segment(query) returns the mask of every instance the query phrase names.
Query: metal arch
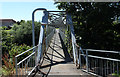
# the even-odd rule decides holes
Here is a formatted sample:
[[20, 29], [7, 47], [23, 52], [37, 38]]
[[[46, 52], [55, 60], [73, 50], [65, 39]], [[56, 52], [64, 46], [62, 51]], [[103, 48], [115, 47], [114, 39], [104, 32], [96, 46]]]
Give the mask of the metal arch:
[[[36, 11], [40, 10], [47, 11], [45, 8], [39, 8], [35, 9], [32, 13], [32, 32], [33, 44], [33, 48], [35, 45], [35, 38], [34, 25], [34, 15]], [[33, 51], [34, 51], [34, 50], [33, 49]]]

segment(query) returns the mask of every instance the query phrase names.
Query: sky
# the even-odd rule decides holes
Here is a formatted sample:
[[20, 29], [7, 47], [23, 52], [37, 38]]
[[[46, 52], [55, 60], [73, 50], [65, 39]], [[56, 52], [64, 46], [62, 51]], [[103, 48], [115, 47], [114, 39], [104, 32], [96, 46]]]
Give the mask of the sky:
[[[27, 21], [28, 20], [32, 20], [32, 13], [34, 9], [39, 8], [46, 8], [48, 10], [59, 10], [56, 8], [56, 4], [55, 6], [53, 1], [49, 1], [45, 2], [40, 1], [38, 2], [1, 2], [0, 5], [0, 19], [14, 19], [15, 21], [26, 20]], [[41, 21], [42, 15], [43, 15], [42, 11], [39, 11], [35, 13], [35, 21]]]

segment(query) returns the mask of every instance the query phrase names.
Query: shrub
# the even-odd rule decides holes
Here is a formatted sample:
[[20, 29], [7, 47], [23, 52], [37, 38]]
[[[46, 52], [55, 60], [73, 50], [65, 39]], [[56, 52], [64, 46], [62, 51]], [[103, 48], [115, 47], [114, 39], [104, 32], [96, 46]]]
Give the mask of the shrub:
[[1, 37], [2, 43], [2, 52], [3, 54], [8, 53], [8, 50], [9, 52], [11, 48], [13, 43], [13, 37], [9, 32], [11, 31], [1, 30], [2, 32], [2, 39]]
[[7, 76], [12, 75], [15, 73], [15, 67], [14, 69], [15, 65], [15, 60], [14, 58], [12, 62], [9, 58], [9, 55], [7, 54], [5, 54], [3, 58], [2, 56], [2, 59], [4, 63], [4, 65], [2, 67], [2, 72], [3, 76]]
[[[32, 45], [32, 21], [26, 21], [28, 22], [23, 21], [19, 24], [21, 25], [15, 24], [14, 25], [12, 28], [12, 33], [14, 37], [14, 43], [18, 43], [20, 45], [24, 43], [30, 46]], [[40, 25], [42, 25], [38, 22], [35, 22], [35, 35], [36, 45], [38, 43], [39, 37]]]
[[[12, 47], [10, 51], [9, 50], [9, 54], [12, 60], [13, 59], [14, 59], [15, 56], [31, 48], [29, 47], [31, 46], [27, 46], [26, 44], [19, 45], [19, 46], [15, 43], [16, 44], [12, 44]], [[32, 51], [28, 51], [30, 52], [26, 53], [18, 58], [18, 61], [22, 60], [24, 58], [29, 55]]]

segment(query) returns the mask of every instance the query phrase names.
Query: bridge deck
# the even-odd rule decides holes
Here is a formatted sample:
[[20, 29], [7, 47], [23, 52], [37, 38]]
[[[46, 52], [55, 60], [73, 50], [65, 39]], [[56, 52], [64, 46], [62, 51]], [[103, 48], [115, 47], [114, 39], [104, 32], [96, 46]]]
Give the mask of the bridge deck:
[[[79, 69], [76, 68], [75, 64], [73, 64], [73, 62], [68, 52], [64, 49], [63, 49], [62, 45], [63, 46], [61, 42], [60, 35], [59, 37], [59, 32], [60, 31], [56, 30], [57, 31], [52, 40], [52, 42], [47, 52], [47, 54], [44, 59], [43, 62], [43, 63], [40, 70], [46, 74], [50, 76], [51, 75], [88, 75], [88, 74], [84, 72]], [[37, 74], [39, 74], [38, 72]]]

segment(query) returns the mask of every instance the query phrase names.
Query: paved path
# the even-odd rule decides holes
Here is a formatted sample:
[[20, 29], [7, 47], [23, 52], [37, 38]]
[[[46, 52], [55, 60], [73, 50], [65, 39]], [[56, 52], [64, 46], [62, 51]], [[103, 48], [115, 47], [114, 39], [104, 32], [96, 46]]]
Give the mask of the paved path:
[[[87, 73], [83, 72], [79, 69], [76, 68], [75, 64], [73, 64], [73, 62], [68, 52], [64, 50], [63, 49], [59, 35], [59, 31], [57, 30], [55, 31], [57, 31], [52, 40], [52, 42], [48, 50], [47, 54], [44, 59], [43, 63], [40, 70], [48, 75], [48, 76], [53, 75], [88, 75]], [[37, 76], [39, 74], [38, 72]]]

